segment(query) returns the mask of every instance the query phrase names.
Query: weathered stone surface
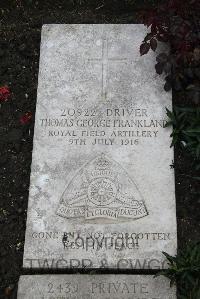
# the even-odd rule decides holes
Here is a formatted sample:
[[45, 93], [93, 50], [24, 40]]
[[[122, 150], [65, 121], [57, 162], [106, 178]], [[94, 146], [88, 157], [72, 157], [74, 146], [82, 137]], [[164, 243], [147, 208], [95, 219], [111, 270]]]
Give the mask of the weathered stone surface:
[[176, 225], [174, 179], [174, 170], [170, 168], [173, 158], [173, 151], [170, 147], [169, 129], [163, 128], [166, 118], [165, 107], [171, 108], [171, 94], [164, 92], [162, 78], [154, 73], [155, 53], [151, 52], [148, 56], [140, 57], [139, 46], [147, 31], [143, 25], [44, 25], [42, 33], [39, 80], [31, 180], [24, 258], [24, 267], [45, 268], [75, 267], [80, 268], [165, 268], [166, 264], [161, 251], [165, 251], [171, 254], [176, 254]]
[[168, 279], [161, 277], [155, 278], [151, 275], [146, 276], [144, 275], [28, 275], [26, 276], [21, 276], [20, 278], [18, 290], [18, 299], [94, 299], [92, 298], [99, 299], [141, 299], [176, 299], [176, 287], [170, 288]]

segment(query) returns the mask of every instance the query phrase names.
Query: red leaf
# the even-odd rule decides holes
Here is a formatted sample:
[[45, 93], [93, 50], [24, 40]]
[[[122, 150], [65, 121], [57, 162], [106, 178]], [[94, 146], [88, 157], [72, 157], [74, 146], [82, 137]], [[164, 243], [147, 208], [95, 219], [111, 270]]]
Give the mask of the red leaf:
[[0, 102], [4, 102], [7, 101], [11, 94], [9, 88], [6, 86], [2, 86], [4, 87], [0, 87]]
[[155, 66], [156, 71], [160, 76], [163, 72], [163, 70], [164, 64], [162, 63], [157, 63]]
[[145, 38], [143, 42], [147, 42], [148, 41], [152, 38], [153, 38], [153, 37], [152, 33], [148, 33]]
[[170, 82], [168, 81], [167, 81], [164, 86], [164, 88], [166, 92], [170, 91], [172, 87]]
[[167, 42], [168, 40], [169, 39], [167, 34], [157, 34], [157, 37], [158, 41], [163, 42]]
[[154, 38], [150, 40], [150, 45], [152, 50], [155, 51], [157, 48], [157, 40]]
[[22, 125], [29, 123], [29, 121], [30, 121], [32, 117], [32, 113], [30, 112], [26, 112], [20, 119], [21, 124], [24, 124]]
[[158, 30], [156, 25], [155, 22], [154, 22], [151, 27], [151, 32], [153, 35], [157, 34], [157, 32]]
[[165, 53], [161, 53], [156, 57], [156, 61], [160, 63], [166, 63], [168, 61], [168, 57]]
[[145, 54], [147, 54], [150, 49], [150, 43], [142, 43], [140, 47], [140, 52], [141, 56]]

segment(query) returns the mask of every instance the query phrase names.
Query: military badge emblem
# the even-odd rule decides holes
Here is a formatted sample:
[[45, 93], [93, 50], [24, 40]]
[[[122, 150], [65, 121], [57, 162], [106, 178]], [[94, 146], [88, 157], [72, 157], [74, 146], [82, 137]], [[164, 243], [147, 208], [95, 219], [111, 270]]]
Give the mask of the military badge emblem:
[[147, 209], [141, 194], [133, 179], [131, 179], [125, 170], [116, 162], [108, 157], [104, 154], [101, 154], [91, 161], [85, 164], [76, 174], [68, 184], [61, 198], [57, 213], [59, 216], [67, 218], [83, 217], [87, 219], [105, 218], [115, 220], [124, 218], [125, 219], [138, 219], [148, 215]]

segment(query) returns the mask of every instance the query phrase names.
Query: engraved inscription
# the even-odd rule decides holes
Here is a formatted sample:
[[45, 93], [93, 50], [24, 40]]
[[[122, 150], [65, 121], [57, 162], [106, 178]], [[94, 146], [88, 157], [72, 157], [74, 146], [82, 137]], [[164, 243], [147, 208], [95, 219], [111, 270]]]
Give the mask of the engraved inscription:
[[[78, 287], [79, 286], [70, 282], [62, 283], [55, 283], [50, 282], [47, 287], [48, 291], [47, 290], [47, 295], [41, 297], [41, 299], [76, 299], [80, 298], [87, 299], [91, 299], [95, 296], [101, 296], [101, 298], [109, 298], [106, 296], [115, 296], [115, 299], [127, 298], [128, 299], [160, 299], [160, 296], [152, 296], [151, 291], [152, 293], [151, 286], [147, 283], [140, 283], [133, 280], [132, 282], [126, 282], [115, 280], [117, 281], [109, 282], [104, 281], [100, 282], [94, 280], [87, 284], [87, 288], [85, 285], [86, 293], [82, 293]], [[168, 298], [172, 298], [171, 296]]]
[[[57, 142], [65, 142], [70, 146], [74, 146], [86, 147], [89, 145], [96, 147], [104, 145], [110, 147], [114, 147], [115, 145], [122, 146], [127, 148], [144, 144], [144, 140], [150, 142], [158, 138], [161, 133], [161, 129], [165, 128], [166, 120], [164, 119], [155, 119], [147, 109], [135, 108], [131, 107], [127, 108], [108, 108], [104, 109], [96, 106], [90, 109], [83, 108], [85, 109], [77, 108], [79, 109], [63, 107], [59, 109], [54, 116], [40, 119], [39, 127], [41, 125], [42, 133], [42, 137], [46, 136], [50, 140], [56, 138]], [[134, 101], [133, 97], [130, 101]]]

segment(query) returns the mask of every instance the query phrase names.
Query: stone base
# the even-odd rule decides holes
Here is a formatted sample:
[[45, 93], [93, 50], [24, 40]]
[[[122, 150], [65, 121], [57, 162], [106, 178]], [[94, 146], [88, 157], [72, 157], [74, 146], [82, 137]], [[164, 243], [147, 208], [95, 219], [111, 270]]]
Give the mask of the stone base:
[[95, 299], [136, 299], [176, 299], [176, 291], [175, 287], [171, 288], [170, 289], [169, 280], [163, 277], [155, 277], [152, 275], [83, 275], [76, 274], [72, 275], [29, 275], [21, 276], [20, 278], [18, 290], [18, 299]]

